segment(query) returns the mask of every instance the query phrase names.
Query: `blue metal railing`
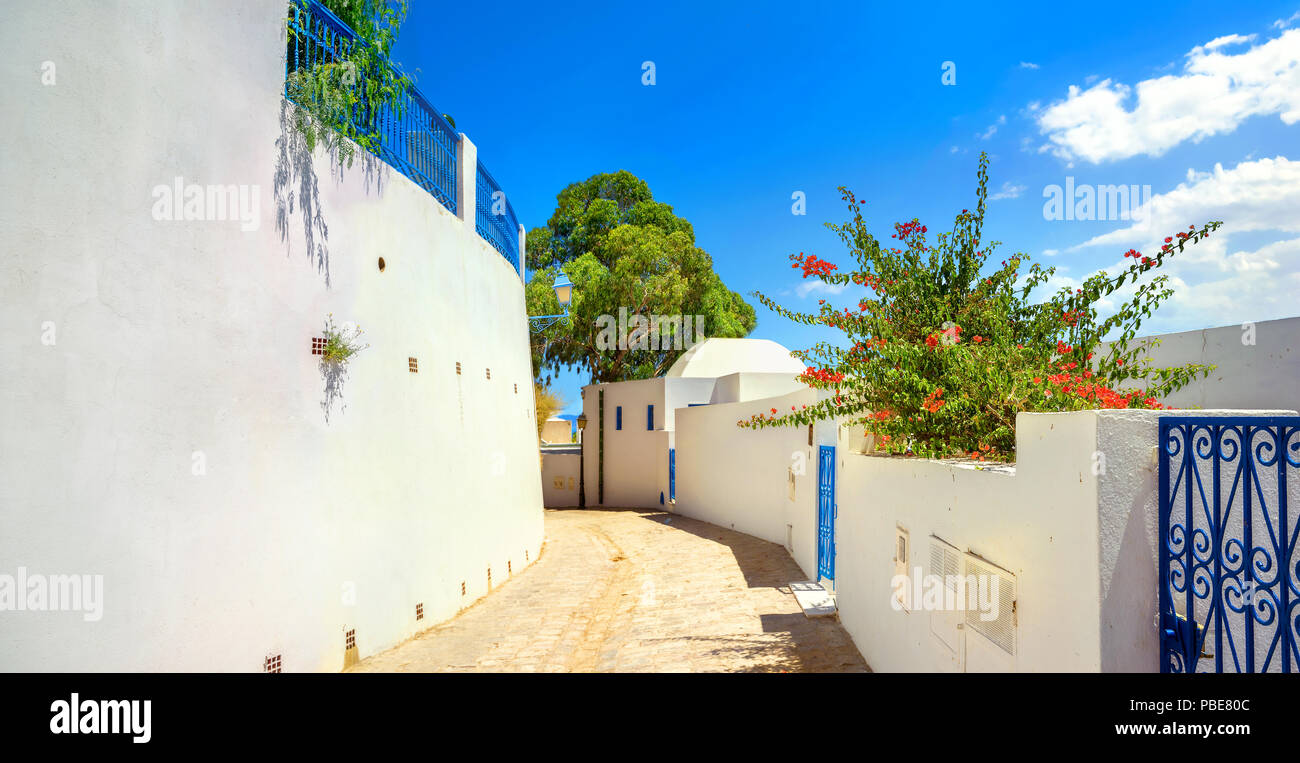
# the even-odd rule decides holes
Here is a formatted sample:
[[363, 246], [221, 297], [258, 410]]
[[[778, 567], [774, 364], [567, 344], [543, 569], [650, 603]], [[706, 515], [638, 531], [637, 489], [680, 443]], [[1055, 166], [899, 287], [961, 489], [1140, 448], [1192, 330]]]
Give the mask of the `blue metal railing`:
[[[359, 132], [376, 137], [376, 155], [427, 191], [454, 214], [458, 211], [457, 175], [458, 137], [454, 129], [412, 83], [395, 106], [387, 103], [374, 112], [363, 106], [354, 108], [347, 117]], [[297, 2], [292, 3], [288, 26], [289, 34], [286, 61], [285, 97], [296, 103], [290, 86], [295, 73], [337, 64], [346, 58], [353, 45], [360, 44], [355, 32], [316, 0], [311, 0], [304, 6]], [[369, 85], [362, 76], [349, 72], [340, 74], [340, 80], [362, 90]], [[333, 104], [317, 103], [296, 105], [315, 110], [334, 108]], [[389, 62], [384, 63], [401, 78], [401, 72]]]
[[512, 207], [502, 190], [480, 161], [477, 166], [476, 199], [476, 229], [480, 236], [493, 246], [517, 269], [519, 268], [519, 224]]

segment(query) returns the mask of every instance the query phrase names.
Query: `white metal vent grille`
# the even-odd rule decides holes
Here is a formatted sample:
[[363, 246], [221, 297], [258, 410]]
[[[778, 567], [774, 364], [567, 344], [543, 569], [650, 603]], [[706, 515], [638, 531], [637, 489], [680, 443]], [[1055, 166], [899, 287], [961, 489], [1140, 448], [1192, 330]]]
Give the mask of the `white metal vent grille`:
[[966, 555], [967, 574], [975, 576], [975, 581], [981, 580], [982, 576], [988, 576], [990, 586], [996, 584], [998, 592], [996, 618], [989, 620], [982, 619], [990, 613], [982, 613], [977, 609], [966, 609], [966, 623], [968, 627], [984, 636], [1009, 655], [1016, 655], [1017, 601], [1017, 588], [1015, 576], [1008, 572], [974, 555]]
[[961, 576], [961, 560], [960, 553], [953, 547], [940, 539], [932, 537], [932, 541], [930, 545], [930, 555], [929, 574], [939, 576], [948, 588], [956, 590], [958, 583], [957, 578]]

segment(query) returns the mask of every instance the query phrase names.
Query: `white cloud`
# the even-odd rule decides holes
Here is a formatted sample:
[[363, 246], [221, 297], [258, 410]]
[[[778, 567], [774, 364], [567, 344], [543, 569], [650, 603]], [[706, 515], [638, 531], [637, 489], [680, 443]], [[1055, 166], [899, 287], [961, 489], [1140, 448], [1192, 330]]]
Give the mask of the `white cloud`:
[[[1214, 235], [1176, 254], [1155, 273], [1168, 275], [1175, 294], [1149, 327], [1153, 331], [1186, 330], [1250, 320], [1264, 320], [1300, 314], [1295, 294], [1300, 285], [1300, 198], [1300, 163], [1281, 156], [1241, 162], [1229, 170], [1217, 165], [1209, 172], [1188, 171], [1187, 180], [1168, 192], [1155, 195], [1143, 208], [1146, 218], [1122, 229], [1096, 236], [1070, 250], [1106, 246], [1117, 252], [1132, 247], [1144, 252], [1158, 252], [1165, 236], [1218, 219], [1225, 223]], [[1273, 241], [1248, 248], [1233, 245], [1233, 239], [1249, 232], [1254, 239], [1271, 231], [1278, 234]], [[1121, 258], [1106, 270], [1114, 274], [1129, 263]], [[1112, 296], [1118, 302], [1133, 293], [1129, 287]]]
[[1044, 249], [1042, 252], [1043, 255], [1049, 257], [1055, 256], [1060, 252], [1056, 249], [1048, 248], [1050, 249]]
[[1038, 64], [1030, 62], [1021, 61], [1019, 64], [1019, 68], [1025, 69], [1036, 70], [1040, 68]]
[[848, 284], [840, 284], [836, 285], [828, 284], [820, 280], [810, 279], [800, 283], [795, 288], [795, 293], [801, 298], [805, 298], [812, 294], [821, 294], [833, 296], [841, 294], [848, 288]]
[[1066, 98], [1043, 109], [1037, 119], [1040, 131], [1046, 135], [1054, 153], [1065, 159], [1081, 159], [1094, 163], [1142, 155], [1159, 156], [1187, 139], [1196, 142], [1217, 134], [1232, 132], [1242, 122], [1252, 116], [1277, 114], [1287, 126], [1300, 122], [1300, 29], [1292, 29], [1278, 37], [1233, 54], [1224, 52], [1225, 48], [1238, 48], [1253, 41], [1255, 36], [1231, 35], [1219, 37], [1188, 52], [1183, 72], [1143, 80], [1133, 87], [1107, 79], [1087, 89], [1071, 85]]
[[995, 123], [990, 125], [984, 133], [978, 135], [976, 136], [983, 140], [987, 140], [993, 136], [997, 131], [999, 126], [1005, 125], [1006, 121], [1005, 115], [1001, 115]]
[[1298, 11], [1288, 18], [1275, 20], [1272, 25], [1273, 28], [1278, 29], [1285, 29], [1293, 23], [1300, 19], [1300, 11]]
[[1012, 199], [1020, 197], [1022, 193], [1026, 190], [1026, 186], [1022, 185], [1014, 185], [1009, 182], [1004, 182], [1000, 190], [989, 196], [990, 201], [1005, 199]]

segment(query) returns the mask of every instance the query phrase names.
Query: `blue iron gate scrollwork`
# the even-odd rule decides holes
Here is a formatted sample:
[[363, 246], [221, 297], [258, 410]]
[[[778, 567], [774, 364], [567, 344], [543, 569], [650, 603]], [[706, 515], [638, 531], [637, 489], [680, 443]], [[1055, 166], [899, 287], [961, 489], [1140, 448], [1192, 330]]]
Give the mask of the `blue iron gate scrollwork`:
[[1204, 417], [1166, 416], [1159, 419], [1159, 592], [1159, 627], [1161, 672], [1292, 672], [1300, 662], [1297, 636], [1300, 632], [1300, 562], [1297, 556], [1297, 505], [1300, 495], [1300, 417]]

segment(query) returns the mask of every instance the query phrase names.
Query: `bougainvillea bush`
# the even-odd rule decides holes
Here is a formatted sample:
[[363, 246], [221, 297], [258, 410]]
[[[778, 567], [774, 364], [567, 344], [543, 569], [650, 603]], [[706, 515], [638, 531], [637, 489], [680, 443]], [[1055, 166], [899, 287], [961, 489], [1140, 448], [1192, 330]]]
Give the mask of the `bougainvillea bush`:
[[[803, 324], [828, 326], [843, 331], [845, 340], [795, 352], [809, 367], [801, 379], [812, 387], [832, 391], [826, 399], [795, 411], [759, 415], [738, 424], [747, 427], [802, 425], [829, 418], [860, 422], [882, 451], [936, 458], [969, 456], [982, 460], [1013, 460], [1016, 413], [1103, 408], [1161, 408], [1160, 399], [1213, 368], [1196, 364], [1156, 369], [1145, 358], [1152, 339], [1136, 339], [1140, 325], [1172, 293], [1167, 276], [1151, 274], [1171, 258], [1220, 227], [1217, 221], [1169, 235], [1158, 253], [1126, 252], [1126, 267], [1116, 275], [1098, 272], [1076, 288], [1062, 287], [1043, 302], [1030, 302], [1030, 295], [1055, 274], [1019, 253], [999, 262], [991, 257], [1000, 243], [982, 240], [987, 194], [987, 155], [980, 155], [976, 208], [958, 213], [951, 231], [932, 235], [919, 220], [896, 224], [886, 243], [869, 233], [858, 201], [848, 189], [840, 188], [853, 219], [843, 225], [829, 224], [847, 246], [857, 265], [851, 272], [809, 254], [791, 255], [794, 268], [833, 287], [856, 284], [868, 291], [856, 306], [837, 308], [823, 300], [817, 313], [791, 311], [758, 292], [753, 295], [774, 312]], [[1113, 306], [1102, 319], [1097, 308], [1104, 300]], [[1097, 356], [1104, 337], [1111, 343]]]

